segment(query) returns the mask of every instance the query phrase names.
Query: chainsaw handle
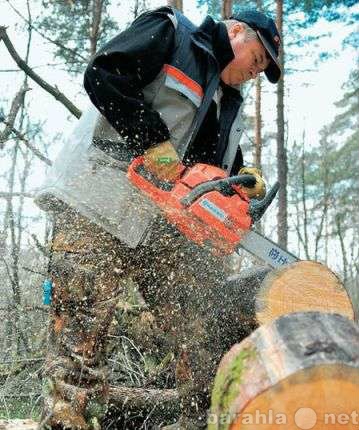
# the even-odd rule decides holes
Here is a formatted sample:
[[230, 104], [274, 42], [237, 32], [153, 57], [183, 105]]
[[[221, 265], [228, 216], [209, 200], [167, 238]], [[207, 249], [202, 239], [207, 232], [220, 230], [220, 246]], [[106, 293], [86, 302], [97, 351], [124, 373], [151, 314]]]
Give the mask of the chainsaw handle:
[[181, 203], [186, 207], [190, 206], [193, 202], [205, 194], [212, 191], [218, 191], [224, 195], [231, 195], [234, 191], [231, 185], [239, 185], [251, 188], [255, 186], [256, 180], [254, 176], [245, 174], [247, 175], [239, 175], [217, 180], [208, 181], [200, 184], [193, 188], [192, 191], [181, 200]]

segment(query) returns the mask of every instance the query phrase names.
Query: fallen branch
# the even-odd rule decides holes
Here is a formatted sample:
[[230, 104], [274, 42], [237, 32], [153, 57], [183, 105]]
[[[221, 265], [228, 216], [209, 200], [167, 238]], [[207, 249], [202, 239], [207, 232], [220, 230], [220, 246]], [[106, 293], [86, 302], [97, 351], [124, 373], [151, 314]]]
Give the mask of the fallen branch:
[[80, 118], [82, 112], [62, 93], [61, 93], [57, 87], [54, 87], [49, 84], [33, 71], [19, 55], [15, 49], [13, 45], [6, 32], [6, 27], [0, 25], [0, 42], [2, 39], [9, 53], [16, 63], [20, 69], [21, 69], [32, 79], [40, 86], [46, 91], [51, 94], [54, 98], [64, 105], [76, 118]]
[[178, 409], [179, 397], [177, 389], [146, 389], [142, 388], [111, 386], [109, 394], [110, 398], [110, 402], [114, 403], [117, 405], [121, 404], [131, 408], [141, 409], [148, 408], [152, 408], [156, 405], [161, 405], [162, 407], [167, 409], [168, 407]]
[[109, 406], [116, 416], [116, 409], [122, 412], [125, 410], [131, 415], [130, 410], [137, 416], [147, 417], [149, 414], [151, 417], [151, 422], [158, 424], [165, 422], [171, 422], [179, 417], [180, 413], [180, 403], [178, 391], [175, 389], [146, 389], [142, 388], [111, 386], [109, 393]]

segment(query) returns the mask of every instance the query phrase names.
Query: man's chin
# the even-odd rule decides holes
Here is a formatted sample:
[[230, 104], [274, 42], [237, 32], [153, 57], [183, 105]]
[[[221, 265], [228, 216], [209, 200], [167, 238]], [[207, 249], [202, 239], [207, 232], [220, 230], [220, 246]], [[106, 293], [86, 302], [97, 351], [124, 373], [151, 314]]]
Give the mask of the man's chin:
[[247, 79], [242, 75], [241, 76], [237, 76], [234, 78], [228, 80], [230, 81], [228, 85], [233, 86], [237, 86], [245, 82], [246, 82]]
[[222, 74], [221, 76], [221, 80], [224, 84], [229, 85], [230, 85], [229, 82], [229, 77], [227, 76]]
[[235, 87], [250, 79], [245, 79], [245, 78], [242, 74], [239, 78], [238, 76], [234, 77], [231, 76], [226, 74], [222, 74], [221, 79], [226, 85]]

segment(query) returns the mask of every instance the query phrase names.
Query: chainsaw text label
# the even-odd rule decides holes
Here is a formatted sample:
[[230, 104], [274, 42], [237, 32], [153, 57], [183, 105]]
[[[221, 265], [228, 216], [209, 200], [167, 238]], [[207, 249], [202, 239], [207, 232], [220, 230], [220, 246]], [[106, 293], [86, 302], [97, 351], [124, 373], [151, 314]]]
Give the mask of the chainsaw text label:
[[272, 248], [269, 252], [269, 256], [273, 261], [277, 261], [280, 264], [284, 265], [288, 264], [288, 259], [282, 255], [278, 249], [274, 248]]
[[206, 199], [204, 199], [200, 202], [200, 206], [202, 207], [218, 219], [222, 221], [225, 221], [227, 217], [227, 214], [221, 209], [213, 203], [210, 201]]

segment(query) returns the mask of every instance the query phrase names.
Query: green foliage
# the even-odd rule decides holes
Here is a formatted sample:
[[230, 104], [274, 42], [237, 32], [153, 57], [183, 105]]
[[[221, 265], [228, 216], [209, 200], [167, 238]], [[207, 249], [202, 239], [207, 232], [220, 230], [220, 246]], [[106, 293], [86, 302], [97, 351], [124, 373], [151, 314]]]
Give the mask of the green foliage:
[[303, 12], [306, 17], [306, 26], [312, 25], [316, 22], [321, 18], [331, 21], [342, 20], [344, 17], [343, 10], [340, 10], [341, 7], [349, 8], [357, 4], [357, 0], [291, 0], [286, 2], [285, 1], [286, 10], [286, 14], [294, 13], [299, 12]]
[[38, 395], [33, 397], [15, 397], [7, 398], [3, 397], [0, 401], [0, 419], [32, 419], [36, 421], [40, 421], [41, 411], [41, 406], [38, 401], [39, 397]]
[[[64, 61], [69, 72], [73, 74], [82, 73], [87, 64], [90, 54], [90, 34], [92, 23], [92, 14], [93, 0], [78, 0], [74, 1], [52, 0], [42, 0], [43, 11], [41, 16], [38, 19], [38, 25], [45, 34], [57, 43], [54, 56]], [[111, 1], [109, 0], [103, 0], [103, 9], [99, 35], [98, 40], [98, 46], [100, 46], [118, 31], [118, 24], [110, 17], [107, 9]]]
[[[197, 0], [197, 4], [200, 6], [207, 6], [207, 13], [216, 19], [221, 19], [221, 10], [222, 0]], [[233, 0], [233, 13], [237, 13], [245, 9], [256, 9], [256, 1], [250, 0]], [[264, 0], [261, 1], [263, 10], [268, 11], [273, 4], [273, 2], [269, 2]]]
[[221, 17], [221, 1], [219, 0], [197, 0], [197, 4], [200, 6], [207, 6], [207, 13], [213, 17], [213, 18], [220, 19]]

